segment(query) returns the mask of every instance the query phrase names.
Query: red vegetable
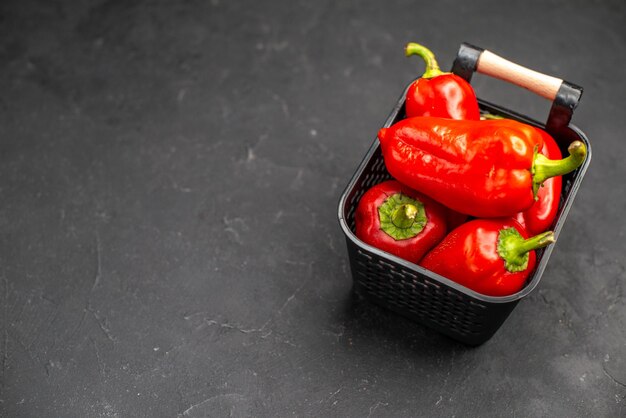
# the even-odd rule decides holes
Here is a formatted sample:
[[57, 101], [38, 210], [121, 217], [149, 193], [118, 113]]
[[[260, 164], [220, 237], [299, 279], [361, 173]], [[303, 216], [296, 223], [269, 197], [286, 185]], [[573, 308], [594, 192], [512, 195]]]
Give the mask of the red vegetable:
[[[537, 191], [537, 197], [536, 201], [530, 208], [523, 212], [518, 213], [514, 218], [525, 227], [529, 234], [533, 235], [538, 234], [549, 229], [553, 222], [556, 216], [559, 204], [562, 186], [562, 176], [558, 176], [547, 179]], [[562, 158], [561, 152], [556, 142], [548, 133], [541, 129], [536, 128], [543, 138], [543, 147], [540, 153], [550, 159], [557, 160]]]
[[408, 43], [405, 48], [405, 56], [420, 55], [426, 63], [426, 70], [422, 76], [411, 84], [407, 92], [405, 109], [407, 117], [420, 116], [431, 116], [458, 119], [478, 120], [480, 116], [478, 104], [474, 90], [469, 83], [462, 78], [452, 73], [441, 72], [433, 53], [423, 46], [415, 43]]
[[586, 147], [581, 141], [574, 141], [569, 148], [570, 156], [561, 160], [550, 160], [535, 151], [543, 148], [543, 138], [534, 127], [508, 119], [477, 121], [456, 120], [431, 117], [415, 117], [402, 120], [388, 128], [380, 129], [379, 136], [386, 168], [395, 179], [456, 211], [476, 217], [499, 217], [512, 216], [533, 206], [538, 188], [548, 178], [568, 173], [581, 165], [586, 156]]
[[504, 296], [513, 294], [522, 289], [528, 277], [536, 266], [536, 255], [534, 250], [547, 246], [555, 240], [551, 231], [529, 238], [525, 229], [516, 221], [510, 218], [488, 220], [478, 219], [467, 222], [448, 234], [445, 239], [428, 253], [419, 264], [423, 267], [484, 295], [495, 296]]
[[468, 220], [468, 215], [458, 212], [446, 207], [446, 222], [449, 232], [462, 224]]
[[445, 209], [431, 199], [393, 180], [389, 180], [372, 187], [363, 196], [359, 202], [355, 213], [356, 235], [363, 241], [375, 247], [409, 261], [416, 263], [422, 258], [424, 254], [440, 241], [446, 234]]

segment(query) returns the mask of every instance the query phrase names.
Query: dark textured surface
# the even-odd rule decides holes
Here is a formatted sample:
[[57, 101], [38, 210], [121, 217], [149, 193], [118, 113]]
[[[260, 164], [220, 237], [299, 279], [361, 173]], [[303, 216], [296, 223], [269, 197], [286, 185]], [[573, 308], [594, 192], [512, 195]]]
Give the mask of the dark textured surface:
[[[358, 2], [123, 1], [4, 1], [0, 6], [0, 413], [10, 417], [190, 416], [507, 416], [617, 417], [626, 415], [626, 326], [624, 236], [626, 132], [623, 103], [626, 92], [626, 5], [620, 1], [527, 2], [503, 7], [501, 2]], [[469, 349], [353, 297], [345, 243], [335, 215], [340, 194], [406, 83], [423, 70], [421, 62], [404, 58], [402, 46], [409, 40], [429, 45], [448, 69], [461, 41], [469, 41], [543, 72], [563, 77], [587, 89], [573, 120], [593, 142], [594, 158], [539, 288], [521, 302], [498, 333], [482, 347]], [[530, 94], [478, 76], [474, 82], [480, 96], [532, 116], [545, 116], [549, 105]]]

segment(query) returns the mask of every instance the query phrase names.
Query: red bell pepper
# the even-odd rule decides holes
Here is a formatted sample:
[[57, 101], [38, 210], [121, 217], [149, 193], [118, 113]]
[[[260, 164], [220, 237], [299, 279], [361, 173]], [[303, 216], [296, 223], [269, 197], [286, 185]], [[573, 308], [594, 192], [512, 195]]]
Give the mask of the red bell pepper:
[[423, 255], [441, 240], [446, 234], [445, 209], [441, 205], [429, 198], [393, 180], [389, 180], [374, 186], [365, 193], [360, 200], [355, 213], [356, 234], [359, 239], [377, 248], [395, 255], [411, 262], [417, 263]]
[[433, 53], [422, 45], [415, 43], [408, 43], [405, 48], [405, 56], [418, 55], [423, 58], [426, 64], [426, 69], [423, 75], [409, 86], [406, 96], [405, 112], [407, 117], [420, 116], [431, 116], [457, 119], [478, 120], [480, 116], [478, 104], [474, 90], [469, 83], [462, 78], [454, 74], [441, 71]]
[[469, 217], [468, 215], [458, 212], [446, 207], [446, 222], [449, 232], [467, 221]]
[[[521, 225], [525, 227], [528, 233], [532, 235], [536, 235], [549, 229], [555, 219], [558, 209], [562, 187], [562, 176], [558, 176], [547, 179], [537, 191], [537, 195], [535, 203], [528, 209], [519, 213], [514, 217]], [[557, 160], [562, 158], [562, 154], [558, 145], [552, 136], [542, 129], [535, 128], [543, 138], [543, 147], [539, 153], [550, 159]], [[480, 118], [491, 119], [504, 119], [500, 115], [484, 114]]]
[[[556, 216], [558, 209], [562, 187], [562, 176], [556, 176], [546, 180], [537, 191], [537, 197], [535, 203], [528, 209], [515, 215], [516, 220], [525, 227], [529, 234], [535, 235], [548, 230], [551, 226]], [[540, 153], [551, 160], [557, 160], [562, 158], [561, 152], [555, 140], [546, 132], [540, 128], [536, 128], [543, 138], [543, 147]]]
[[561, 160], [550, 160], [536, 151], [543, 148], [543, 138], [534, 127], [508, 119], [477, 121], [456, 120], [431, 117], [415, 117], [402, 120], [388, 128], [381, 129], [378, 134], [386, 167], [391, 175], [397, 180], [454, 210], [476, 217], [498, 217], [513, 216], [530, 208], [533, 204], [540, 185], [549, 178], [568, 173], [581, 165], [586, 156], [586, 148], [583, 142], [573, 141], [568, 150], [571, 155]]
[[555, 241], [554, 235], [551, 231], [529, 238], [526, 231], [518, 222], [511, 218], [502, 219], [478, 219], [467, 222], [448, 234], [445, 239], [430, 251], [422, 260], [419, 265], [479, 293], [490, 296], [504, 296], [513, 294], [522, 289], [528, 277], [536, 266], [536, 255], [534, 250], [544, 247]]

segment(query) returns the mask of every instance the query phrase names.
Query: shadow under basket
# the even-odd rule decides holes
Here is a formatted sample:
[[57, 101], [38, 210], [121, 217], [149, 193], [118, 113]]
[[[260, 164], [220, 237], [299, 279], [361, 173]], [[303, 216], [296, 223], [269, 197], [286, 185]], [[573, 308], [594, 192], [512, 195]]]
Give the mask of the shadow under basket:
[[[379, 183], [392, 178], [385, 167], [378, 139], [375, 140], [350, 181], [339, 202], [338, 213], [340, 225], [345, 235], [354, 285], [354, 290], [372, 302], [468, 345], [479, 345], [490, 339], [505, 321], [520, 300], [529, 295], [538, 284], [548, 263], [554, 244], [537, 251], [537, 265], [523, 289], [516, 293], [505, 297], [493, 297], [480, 294], [426, 269], [369, 245], [356, 237], [354, 216], [359, 200], [368, 189]], [[563, 177], [563, 185], [558, 212], [552, 228], [557, 239], [591, 158], [591, 148], [588, 140], [581, 130], [570, 124], [551, 126], [548, 119], [548, 130], [558, 143], [563, 154], [567, 156], [567, 147], [573, 140], [580, 140], [587, 146], [588, 154], [583, 164], [575, 171]], [[480, 111], [503, 116], [545, 129], [545, 125], [516, 113], [479, 99]], [[388, 127], [405, 117], [404, 110], [405, 90], [391, 113], [384, 126]]]

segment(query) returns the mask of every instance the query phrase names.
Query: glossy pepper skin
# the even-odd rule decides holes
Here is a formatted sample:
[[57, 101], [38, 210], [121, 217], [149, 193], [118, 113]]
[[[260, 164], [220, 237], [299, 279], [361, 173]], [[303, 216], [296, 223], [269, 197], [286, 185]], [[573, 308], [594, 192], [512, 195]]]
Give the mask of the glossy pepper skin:
[[412, 83], [407, 90], [405, 111], [407, 117], [422, 116], [431, 116], [455, 119], [476, 120], [480, 118], [479, 108], [475, 93], [470, 84], [462, 78], [452, 73], [447, 73], [440, 70], [434, 55], [430, 50], [416, 43], [408, 43], [405, 48], [406, 56], [418, 55], [423, 58], [426, 64], [426, 69], [423, 75]]
[[[516, 220], [525, 227], [529, 234], [535, 235], [548, 230], [551, 226], [556, 216], [558, 209], [562, 187], [562, 177], [558, 176], [547, 179], [537, 191], [537, 198], [534, 204], [528, 209], [515, 215]], [[552, 160], [557, 160], [562, 158], [562, 154], [555, 140], [545, 131], [539, 128], [536, 128], [543, 138], [543, 146], [541, 154]]]
[[394, 180], [390, 180], [374, 186], [365, 193], [360, 200], [355, 213], [356, 234], [359, 239], [377, 248], [395, 255], [410, 262], [417, 263], [425, 253], [442, 240], [446, 232], [445, 209], [435, 201], [405, 186]]
[[446, 223], [449, 231], [450, 231], [461, 225], [467, 221], [469, 217], [465, 214], [458, 212], [446, 207]]
[[518, 222], [511, 218], [499, 219], [476, 219], [463, 224], [447, 235], [445, 239], [428, 253], [422, 260], [419, 265], [479, 293], [490, 296], [504, 296], [513, 294], [522, 289], [536, 265], [536, 255], [534, 250], [548, 245], [554, 242], [554, 236], [551, 231], [529, 238], [526, 231]]
[[570, 156], [562, 160], [550, 160], [536, 151], [543, 148], [543, 138], [535, 128], [526, 124], [508, 119], [476, 121], [456, 120], [431, 117], [414, 117], [401, 120], [388, 128], [382, 128], [378, 134], [386, 167], [390, 174], [400, 182], [430, 197], [455, 211], [477, 217], [509, 217], [530, 208], [535, 201], [535, 194], [540, 185], [548, 178], [567, 173], [581, 165], [586, 156], [586, 147], [582, 142], [576, 141], [570, 145]]

